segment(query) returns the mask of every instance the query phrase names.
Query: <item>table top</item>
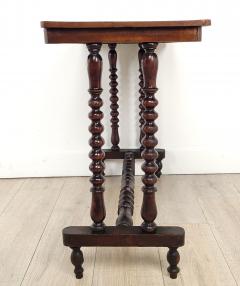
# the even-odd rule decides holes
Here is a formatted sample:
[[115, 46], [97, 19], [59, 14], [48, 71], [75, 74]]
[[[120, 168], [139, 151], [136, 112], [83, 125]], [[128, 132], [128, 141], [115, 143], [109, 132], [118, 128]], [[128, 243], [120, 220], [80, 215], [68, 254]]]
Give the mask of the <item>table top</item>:
[[47, 21], [42, 21], [41, 26], [45, 32], [45, 43], [91, 43], [95, 42], [104, 43], [131, 43], [154, 42], [180, 42], [201, 41], [201, 35], [202, 27], [211, 25], [211, 21], [208, 19], [203, 19], [201, 20], [168, 21], [155, 21], [135, 22], [131, 21], [127, 22], [69, 22]]
[[201, 20], [193, 20], [171, 21], [139, 21], [133, 22], [135, 21], [119, 22], [72, 22], [46, 21], [42, 21], [41, 23], [41, 27], [46, 28], [136, 28], [159, 27], [189, 27], [194, 26], [192, 27], [201, 26], [206, 26], [211, 25], [211, 21], [208, 19], [203, 19]]

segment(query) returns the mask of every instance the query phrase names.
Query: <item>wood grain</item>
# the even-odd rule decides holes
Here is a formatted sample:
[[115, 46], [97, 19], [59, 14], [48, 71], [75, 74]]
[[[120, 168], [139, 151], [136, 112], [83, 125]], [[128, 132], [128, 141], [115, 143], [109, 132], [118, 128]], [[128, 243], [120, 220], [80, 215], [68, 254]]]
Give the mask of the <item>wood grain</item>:
[[[228, 265], [229, 266], [236, 281], [240, 281], [240, 249], [239, 245], [240, 237], [240, 195], [226, 195], [218, 194], [214, 196], [210, 195], [200, 196], [199, 201], [207, 220], [212, 230], [214, 236], [219, 246], [220, 247]], [[215, 189], [218, 185], [218, 183], [215, 183]], [[229, 191], [226, 187], [225, 192]]]
[[[156, 220], [159, 225], [164, 224], [172, 224], [185, 223], [185, 224], [192, 223], [206, 223], [206, 219], [198, 202], [198, 193], [197, 189], [199, 180], [197, 175], [186, 175], [182, 176], [176, 175], [170, 175], [168, 176], [162, 176], [157, 183], [158, 191], [156, 194], [156, 200], [158, 208], [158, 216]], [[206, 188], [205, 190], [207, 193], [208, 191]]]
[[0, 217], [0, 231], [1, 235], [0, 250], [0, 285], [5, 282], [14, 283], [16, 285], [20, 285], [26, 271], [43, 232], [49, 218], [60, 193], [64, 179], [61, 178], [57, 179], [31, 179], [27, 180], [20, 192], [17, 193], [2, 215]]
[[166, 254], [166, 250], [159, 247], [159, 251], [161, 258], [161, 262], [165, 286], [179, 285], [184, 286], [188, 285], [201, 286], [236, 286], [236, 282], [233, 278], [231, 273], [211, 231], [210, 227], [206, 224], [195, 224], [191, 225], [181, 225], [185, 228], [186, 234], [186, 245], [182, 248], [178, 248], [181, 256], [180, 265], [181, 270], [178, 279], [174, 280], [170, 279], [166, 271], [167, 263], [165, 258]]
[[20, 189], [24, 183], [25, 179], [4, 179], [0, 180], [0, 216], [4, 210], [16, 194]]

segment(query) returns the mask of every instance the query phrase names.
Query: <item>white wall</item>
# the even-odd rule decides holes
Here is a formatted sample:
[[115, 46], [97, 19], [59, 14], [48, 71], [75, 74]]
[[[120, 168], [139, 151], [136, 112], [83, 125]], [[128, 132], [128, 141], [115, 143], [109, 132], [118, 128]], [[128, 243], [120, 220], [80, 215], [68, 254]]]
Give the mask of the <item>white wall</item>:
[[[163, 173], [195, 173], [240, 172], [240, 60], [239, 9], [237, 0], [221, 1], [185, 1], [135, 1], [67, 1], [51, 0], [31, 1], [7, 0], [0, 4], [0, 130], [0, 177], [37, 176], [88, 175], [88, 150], [88, 104], [86, 61], [87, 53], [84, 45], [45, 45], [39, 20], [74, 20], [78, 21], [117, 20], [166, 20], [212, 18], [212, 26], [203, 29], [203, 42], [197, 43], [161, 44], [157, 51], [159, 57], [158, 94], [159, 130], [157, 134], [161, 147], [166, 148], [166, 156]], [[138, 96], [137, 47], [134, 45], [120, 46], [118, 47], [119, 61], [120, 132], [122, 147], [138, 147]], [[104, 111], [108, 114], [109, 109], [107, 49], [103, 46], [102, 55], [104, 63], [103, 84]], [[110, 146], [109, 115], [104, 118], [106, 146]], [[119, 163], [114, 162], [107, 165], [107, 174], [116, 174], [120, 172]]]

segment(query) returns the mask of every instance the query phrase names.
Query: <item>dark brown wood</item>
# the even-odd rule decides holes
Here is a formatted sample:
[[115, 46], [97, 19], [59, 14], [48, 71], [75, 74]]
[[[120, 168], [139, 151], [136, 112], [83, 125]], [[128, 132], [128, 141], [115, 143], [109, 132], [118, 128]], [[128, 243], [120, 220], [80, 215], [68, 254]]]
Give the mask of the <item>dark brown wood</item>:
[[90, 43], [95, 42], [108, 43], [129, 43], [152, 42], [166, 42], [201, 41], [201, 32], [202, 26], [207, 26], [211, 24], [211, 20], [205, 19], [203, 20], [179, 21], [166, 21], [144, 22], [59, 22], [43, 21], [41, 24], [45, 31], [45, 43]]
[[130, 152], [126, 152], [125, 155], [123, 163], [121, 188], [120, 192], [118, 208], [118, 217], [116, 221], [116, 225], [119, 226], [132, 226], [133, 224], [132, 215], [133, 217], [134, 203], [134, 185], [135, 165], [134, 154]]
[[84, 261], [83, 254], [79, 247], [70, 247], [72, 248], [71, 261], [74, 266], [74, 272], [77, 279], [81, 279], [83, 277], [83, 273], [84, 269], [83, 269], [82, 265]]
[[102, 44], [95, 43], [87, 45], [89, 51], [88, 62], [89, 87], [89, 91], [91, 98], [89, 101], [89, 105], [91, 108], [89, 115], [91, 121], [91, 125], [89, 126], [89, 130], [92, 135], [89, 141], [89, 143], [92, 148], [89, 154], [90, 159], [92, 159], [89, 169], [93, 174], [90, 180], [92, 184], [91, 190], [92, 194], [91, 212], [90, 212], [93, 222], [92, 229], [98, 232], [104, 230], [104, 225], [103, 221], [106, 215], [103, 193], [104, 191], [103, 182], [104, 184], [104, 165], [103, 161], [105, 156], [104, 151], [101, 149], [104, 143], [104, 139], [100, 136], [103, 131], [103, 126], [101, 123], [101, 119], [103, 118], [103, 114], [100, 109], [103, 103], [100, 95], [102, 92], [101, 84], [102, 64], [102, 59], [99, 53]]
[[42, 21], [41, 23], [41, 27], [46, 28], [76, 28], [74, 29], [83, 28], [131, 28], [154, 27], [177, 27], [206, 26], [211, 25], [211, 20], [207, 19], [201, 19], [199, 20], [188, 20], [166, 21], [131, 21], [117, 22], [113, 21], [105, 22], [75, 22], [53, 21]]
[[74, 271], [77, 279], [81, 279], [83, 275], [83, 270], [82, 265], [84, 260], [80, 247], [136, 247], [168, 247], [169, 251], [167, 257], [169, 264], [168, 270], [172, 279], [176, 278], [179, 271], [177, 265], [180, 259], [179, 253], [177, 252], [177, 248], [183, 246], [185, 242], [185, 233], [184, 228], [172, 226], [157, 226], [154, 233], [143, 233], [141, 227], [137, 226], [130, 226], [126, 227], [122, 226], [109, 226], [105, 227], [105, 231], [101, 233], [93, 233], [91, 227], [83, 226], [69, 226], [71, 227], [64, 228], [62, 232], [64, 245], [73, 249], [71, 260], [75, 267]]
[[170, 273], [170, 277], [173, 279], [176, 279], [178, 274], [180, 270], [178, 266], [176, 265], [178, 264], [180, 260], [180, 256], [177, 250], [177, 247], [170, 247], [167, 255], [167, 259], [170, 265], [168, 268], [168, 272]]
[[[110, 149], [103, 149], [103, 150], [105, 154], [105, 160], [108, 159], [124, 159], [125, 153], [128, 152], [132, 152], [134, 154], [134, 158], [137, 159], [141, 159], [141, 152], [139, 148], [137, 149], [121, 149], [118, 151], [114, 151]], [[165, 150], [163, 149], [157, 149], [159, 148], [155, 149], [158, 153], [159, 155], [159, 157], [162, 161], [165, 157]]]
[[185, 235], [184, 229], [180, 227], [164, 226], [157, 226], [155, 233], [143, 233], [141, 227], [137, 226], [124, 227], [108, 226], [105, 227], [105, 232], [97, 234], [98, 233], [92, 233], [91, 228], [86, 226], [71, 226], [63, 229], [63, 241], [65, 246], [73, 247], [80, 246], [88, 247], [92, 246], [119, 247], [124, 247], [122, 246], [132, 247], [136, 246], [141, 247], [164, 247], [175, 248], [180, 247], [184, 245]]
[[125, 43], [132, 44], [130, 43], [149, 42], [159, 42], [163, 43], [178, 42], [188, 42], [201, 41], [201, 31], [202, 27], [193, 26], [193, 27], [184, 26], [182, 27], [158, 27], [140, 28], [118, 28], [114, 29], [110, 28], [104, 28], [100, 29], [96, 28], [88, 29], [90, 28], [81, 29], [67, 28], [45, 28], [45, 42], [49, 44], [68, 43], [90, 43], [94, 42], [109, 43]]
[[144, 120], [142, 116], [144, 110], [144, 106], [143, 106], [142, 102], [144, 98], [145, 97], [144, 92], [142, 88], [143, 88], [143, 75], [141, 65], [142, 58], [144, 53], [144, 49], [142, 47], [140, 43], [139, 45], [138, 59], [139, 61], [139, 87], [140, 85], [139, 94], [140, 94], [139, 99], [140, 104], [139, 105], [139, 109], [140, 109], [139, 113], [140, 119], [139, 118], [140, 128], [140, 135], [139, 139], [140, 145], [140, 149], [142, 152], [144, 148], [142, 144], [142, 141], [144, 134], [142, 130], [143, 124], [144, 124]]
[[158, 142], [154, 134], [157, 132], [158, 128], [155, 123], [158, 116], [157, 112], [154, 109], [158, 103], [157, 99], [155, 98], [155, 94], [157, 90], [156, 85], [156, 81], [158, 65], [158, 59], [156, 53], [154, 52], [157, 46], [157, 43], [143, 43], [142, 46], [144, 48], [145, 52], [142, 57], [141, 64], [143, 75], [144, 82], [142, 90], [143, 90], [145, 96], [142, 102], [144, 107], [144, 111], [142, 115], [145, 122], [142, 128], [144, 135], [142, 142], [144, 149], [141, 154], [144, 161], [142, 165], [142, 169], [145, 173], [142, 179], [144, 185], [142, 189], [143, 193], [143, 199], [141, 211], [141, 215], [144, 221], [141, 226], [145, 232], [152, 232], [156, 230], [156, 225], [154, 221], [157, 215], [157, 208], [155, 200], [155, 194], [156, 190], [155, 183], [157, 182], [157, 178], [155, 174], [158, 168], [156, 161], [158, 154], [155, 148]]
[[118, 145], [119, 143], [119, 135], [118, 130], [119, 124], [118, 126], [119, 121], [118, 116], [119, 115], [118, 108], [119, 106], [117, 102], [118, 102], [118, 98], [117, 93], [118, 93], [117, 84], [118, 86], [117, 77], [118, 79], [117, 72], [117, 67], [116, 69], [117, 59], [116, 44], [114, 43], [108, 45], [110, 50], [108, 54], [110, 69], [109, 68], [110, 74], [110, 90], [111, 98], [110, 96], [111, 104], [110, 106], [111, 110], [111, 114], [110, 112], [111, 118], [111, 126], [112, 130], [111, 139], [112, 146], [111, 149], [114, 150], [118, 150], [120, 149]]

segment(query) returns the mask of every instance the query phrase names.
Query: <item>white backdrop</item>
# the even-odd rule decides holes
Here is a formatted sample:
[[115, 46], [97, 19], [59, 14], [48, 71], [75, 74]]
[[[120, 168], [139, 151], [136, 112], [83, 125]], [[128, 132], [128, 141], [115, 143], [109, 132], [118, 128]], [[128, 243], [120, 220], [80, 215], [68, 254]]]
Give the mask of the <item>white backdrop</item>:
[[[159, 57], [158, 90], [159, 131], [157, 135], [161, 147], [166, 148], [163, 173], [197, 173], [240, 172], [240, 60], [239, 9], [237, 0], [221, 1], [204, 0], [200, 1], [132, 1], [69, 1], [51, 0], [31, 1], [7, 0], [0, 3], [0, 28], [1, 32], [0, 47], [0, 177], [83, 175], [88, 175], [88, 155], [89, 121], [87, 116], [89, 109], [87, 103], [89, 96], [87, 92], [88, 82], [86, 67], [87, 50], [84, 45], [44, 45], [43, 31], [40, 27], [40, 20], [104, 21], [119, 20], [171, 20], [212, 18], [212, 26], [203, 28], [203, 41], [198, 43], [161, 44], [157, 51]], [[118, 53], [120, 112], [120, 125], [121, 147], [138, 147], [138, 69], [136, 45], [118, 45]], [[105, 103], [104, 110], [106, 115], [104, 119], [105, 129], [104, 135], [106, 142], [105, 147], [110, 146], [109, 98], [107, 50], [104, 45], [101, 53], [103, 58], [104, 68], [102, 84], [104, 91], [102, 95]], [[107, 165], [107, 174], [118, 174], [120, 170], [118, 161]]]

